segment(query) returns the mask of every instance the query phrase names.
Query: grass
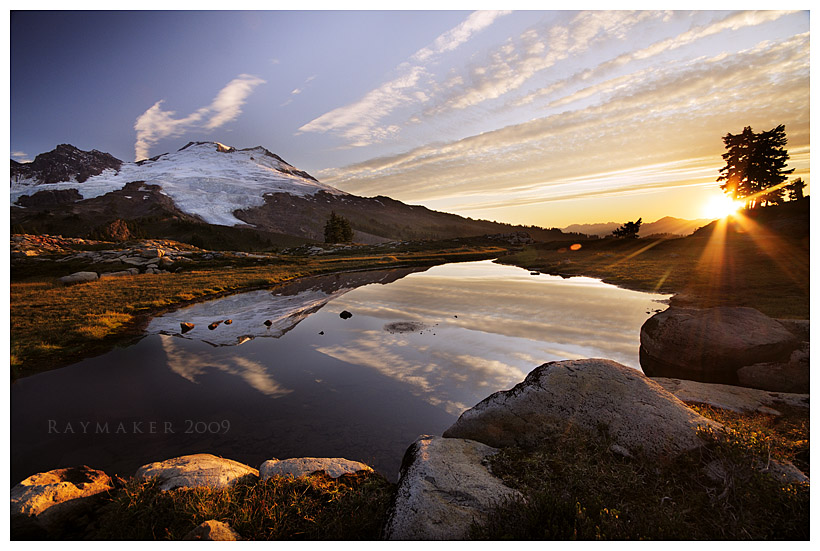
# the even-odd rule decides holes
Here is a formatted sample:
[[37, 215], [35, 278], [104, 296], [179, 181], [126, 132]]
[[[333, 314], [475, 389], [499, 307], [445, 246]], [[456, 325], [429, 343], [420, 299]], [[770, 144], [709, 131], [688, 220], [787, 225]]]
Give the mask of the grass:
[[[418, 245], [386, 255], [380, 250], [354, 249], [325, 256], [280, 256], [265, 260], [228, 258], [197, 262], [184, 272], [158, 275], [147, 274], [105, 279], [68, 287], [62, 286], [55, 275], [34, 276], [29, 269], [13, 272], [10, 290], [11, 378], [15, 379], [71, 364], [83, 358], [102, 353], [119, 344], [127, 344], [140, 337], [150, 316], [191, 303], [249, 290], [272, 287], [303, 277], [333, 272], [415, 265], [426, 265], [492, 258], [507, 252], [500, 246], [446, 242]], [[59, 269], [62, 275], [76, 269], [61, 263], [39, 262], [42, 271]]]
[[380, 537], [396, 487], [377, 473], [360, 472], [333, 479], [323, 473], [316, 473], [298, 478], [272, 477], [265, 481], [245, 482], [226, 489], [195, 488], [161, 491], [155, 481], [130, 480], [112, 496], [111, 501], [103, 510], [92, 538], [108, 540], [180, 540], [202, 522], [213, 519], [228, 523], [245, 540], [376, 540]]
[[606, 239], [578, 242], [574, 248], [571, 242], [528, 245], [523, 251], [504, 257], [501, 262], [547, 273], [566, 276], [581, 275], [599, 278], [606, 282], [636, 290], [680, 295], [679, 304], [700, 307], [729, 306], [746, 306], [755, 308], [774, 318], [809, 319], [809, 234], [792, 237], [771, 231], [759, 223], [745, 229], [736, 224], [725, 230], [719, 225], [712, 231], [704, 230], [692, 236], [674, 239]]
[[[520, 490], [525, 499], [503, 503], [493, 511], [486, 525], [473, 525], [471, 535], [473, 539], [574, 540], [751, 540], [809, 539], [809, 484], [784, 484], [759, 471], [772, 457], [795, 458], [795, 447], [808, 449], [808, 411], [793, 412], [788, 421], [764, 420], [759, 415], [747, 416], [707, 408], [700, 411], [719, 421], [730, 421], [725, 431], [700, 433], [705, 444], [702, 448], [671, 460], [655, 460], [638, 455], [630, 459], [612, 453], [604, 430], [597, 438], [574, 431], [544, 442], [536, 450], [504, 449], [491, 459], [491, 470], [509, 485]], [[709, 477], [707, 467], [720, 475]]]

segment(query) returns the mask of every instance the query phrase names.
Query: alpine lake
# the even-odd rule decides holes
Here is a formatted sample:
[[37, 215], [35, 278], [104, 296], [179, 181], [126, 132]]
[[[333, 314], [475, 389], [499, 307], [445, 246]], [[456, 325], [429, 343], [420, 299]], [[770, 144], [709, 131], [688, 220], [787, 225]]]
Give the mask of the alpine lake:
[[[82, 464], [128, 478], [143, 464], [195, 453], [211, 453], [256, 467], [269, 458], [340, 457], [365, 462], [394, 482], [405, 450], [421, 434], [440, 435], [463, 412], [496, 391], [513, 388], [535, 367], [550, 361], [580, 358], [608, 358], [639, 370], [639, 330], [646, 319], [666, 307], [669, 296], [631, 291], [583, 277], [560, 278], [484, 261], [415, 268], [345, 273], [305, 279], [275, 289], [243, 293], [187, 307], [154, 318], [139, 343], [59, 369], [18, 380], [11, 386], [11, 485], [37, 472]], [[183, 333], [181, 323], [195, 324]]]

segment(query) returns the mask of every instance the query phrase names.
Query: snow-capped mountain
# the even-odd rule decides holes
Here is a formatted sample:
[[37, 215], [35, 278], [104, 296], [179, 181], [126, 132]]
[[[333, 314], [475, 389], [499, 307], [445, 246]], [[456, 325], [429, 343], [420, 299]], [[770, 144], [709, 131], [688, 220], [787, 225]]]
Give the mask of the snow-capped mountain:
[[[32, 195], [40, 191], [77, 189], [82, 199], [90, 199], [124, 188], [125, 184], [137, 181], [160, 186], [163, 194], [168, 195], [182, 212], [199, 217], [207, 223], [230, 226], [246, 224], [234, 216], [234, 211], [262, 206], [265, 202], [264, 195], [271, 193], [284, 193], [301, 197], [312, 195], [320, 191], [335, 195], [345, 195], [342, 191], [319, 182], [305, 172], [297, 169], [263, 147], [238, 149], [215, 142], [191, 142], [176, 152], [133, 163], [120, 162], [119, 169], [108, 168], [81, 181], [75, 176], [60, 182], [49, 182], [32, 170], [27, 175], [13, 174], [11, 181], [11, 202], [14, 206], [23, 195]], [[64, 150], [72, 146], [61, 145], [57, 150]]]
[[558, 239], [562, 232], [471, 219], [404, 203], [382, 196], [367, 198], [353, 195], [324, 184], [264, 148], [237, 149], [217, 142], [191, 142], [177, 151], [137, 162], [123, 162], [100, 151], [85, 152], [69, 145], [61, 145], [51, 152], [41, 154], [31, 163], [11, 163], [11, 221], [13, 233], [36, 233], [105, 239], [122, 238], [122, 229], [127, 226], [129, 237], [173, 239], [214, 249], [255, 250], [294, 246], [324, 239], [324, 226], [333, 211], [350, 222], [356, 243], [375, 243], [396, 240], [440, 239], [526, 231], [537, 239]]

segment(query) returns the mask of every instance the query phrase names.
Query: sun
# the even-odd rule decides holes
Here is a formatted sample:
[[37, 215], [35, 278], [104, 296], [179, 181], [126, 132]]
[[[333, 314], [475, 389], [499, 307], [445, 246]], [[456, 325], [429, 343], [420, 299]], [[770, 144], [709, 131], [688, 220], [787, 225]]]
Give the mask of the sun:
[[715, 219], [723, 218], [733, 214], [743, 207], [743, 203], [738, 201], [734, 201], [728, 197], [724, 196], [719, 196], [713, 198], [703, 206], [703, 217]]

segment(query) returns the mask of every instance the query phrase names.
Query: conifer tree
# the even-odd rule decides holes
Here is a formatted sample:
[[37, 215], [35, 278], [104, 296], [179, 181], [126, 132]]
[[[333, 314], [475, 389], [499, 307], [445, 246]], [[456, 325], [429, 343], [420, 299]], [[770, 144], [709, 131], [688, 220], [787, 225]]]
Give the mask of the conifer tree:
[[353, 230], [348, 220], [332, 211], [330, 216], [326, 223], [324, 231], [324, 238], [326, 243], [344, 243], [351, 242], [353, 238]]
[[767, 204], [777, 204], [783, 201], [783, 184], [794, 169], [785, 170], [789, 156], [785, 148], [787, 142], [785, 126], [781, 124], [771, 130], [758, 133], [753, 132], [751, 127], [745, 127], [741, 133], [735, 135], [728, 133], [723, 139], [727, 151], [722, 156], [726, 164], [721, 170], [717, 181], [722, 182], [721, 189], [734, 200], [746, 199], [746, 209]]
[[628, 238], [632, 239], [637, 238], [639, 233], [642, 222], [641, 217], [636, 221], [631, 221], [626, 223], [615, 230], [612, 231], [613, 236], [620, 238]]

